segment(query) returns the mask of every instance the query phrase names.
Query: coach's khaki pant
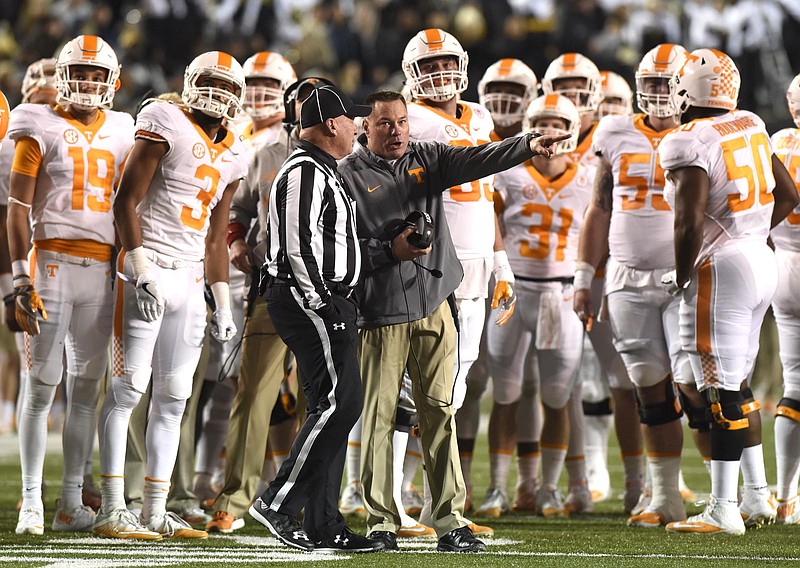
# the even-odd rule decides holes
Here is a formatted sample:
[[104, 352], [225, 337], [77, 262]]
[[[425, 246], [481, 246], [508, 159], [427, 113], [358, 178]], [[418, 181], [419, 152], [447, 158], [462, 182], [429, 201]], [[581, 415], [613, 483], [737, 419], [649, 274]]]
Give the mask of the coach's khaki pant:
[[433, 526], [439, 537], [468, 523], [463, 516], [466, 493], [458, 455], [455, 430], [455, 409], [451, 404], [453, 391], [456, 336], [452, 314], [446, 301], [429, 316], [421, 320], [360, 331], [360, 366], [364, 390], [364, 404], [362, 418], [361, 476], [368, 531], [388, 531], [396, 533], [402, 523], [393, 498], [393, 436], [396, 411], [403, 373], [407, 368], [413, 384], [413, 393], [419, 419], [425, 467], [433, 498], [432, 509]]
[[240, 518], [255, 497], [264, 463], [271, 416], [284, 374], [284, 360], [288, 350], [275, 330], [267, 312], [266, 303], [260, 299], [256, 299], [252, 314], [245, 322], [242, 351], [242, 364], [237, 384], [237, 391], [231, 410], [226, 446], [225, 481], [222, 489], [215, 502], [214, 511], [225, 511]]

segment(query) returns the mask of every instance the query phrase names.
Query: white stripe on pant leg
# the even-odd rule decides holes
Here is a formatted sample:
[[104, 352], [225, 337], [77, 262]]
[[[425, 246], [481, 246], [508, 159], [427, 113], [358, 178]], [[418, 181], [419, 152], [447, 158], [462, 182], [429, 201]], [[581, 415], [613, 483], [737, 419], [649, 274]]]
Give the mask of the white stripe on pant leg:
[[300, 308], [309, 318], [317, 330], [322, 346], [329, 374], [332, 381], [332, 387], [327, 398], [330, 403], [329, 409], [324, 411], [304, 442], [287, 480], [278, 492], [270, 505], [271, 509], [277, 512], [288, 494], [294, 486], [296, 480], [317, 437], [337, 407], [335, 393], [338, 382], [338, 376], [336, 372], [331, 353], [331, 343], [323, 320], [313, 311], [304, 307], [303, 299], [295, 289], [290, 288], [292, 295]]

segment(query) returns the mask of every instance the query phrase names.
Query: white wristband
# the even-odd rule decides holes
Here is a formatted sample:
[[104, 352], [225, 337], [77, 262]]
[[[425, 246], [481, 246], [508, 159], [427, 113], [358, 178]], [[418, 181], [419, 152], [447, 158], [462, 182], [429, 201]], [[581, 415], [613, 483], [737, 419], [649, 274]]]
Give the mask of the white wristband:
[[127, 252], [127, 256], [129, 260], [133, 274], [132, 275], [135, 282], [140, 275], [150, 271], [150, 266], [143, 247], [139, 246]]
[[30, 285], [31, 283], [29, 263], [28, 260], [17, 260], [12, 262], [13, 286], [19, 286]]
[[217, 310], [223, 309], [231, 311], [230, 293], [229, 284], [226, 282], [220, 281], [210, 285], [211, 290]]
[[0, 293], [4, 298], [13, 292], [13, 279], [11, 273], [0, 274]]
[[514, 284], [515, 278], [509, 262], [507, 254], [505, 250], [499, 250], [494, 252], [493, 258], [494, 262], [493, 272], [496, 282], [505, 281]]
[[577, 261], [576, 266], [574, 280], [574, 290], [590, 289], [596, 270], [591, 264], [584, 261]]

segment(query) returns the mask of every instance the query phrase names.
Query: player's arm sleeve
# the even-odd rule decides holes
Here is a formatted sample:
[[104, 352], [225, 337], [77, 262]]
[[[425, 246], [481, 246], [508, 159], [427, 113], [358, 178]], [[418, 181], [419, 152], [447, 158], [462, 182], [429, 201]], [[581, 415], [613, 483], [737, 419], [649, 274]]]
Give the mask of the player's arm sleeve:
[[23, 136], [17, 139], [15, 146], [14, 157], [11, 170], [12, 172], [32, 177], [37, 177], [42, 164], [42, 153], [38, 142], [30, 137]]

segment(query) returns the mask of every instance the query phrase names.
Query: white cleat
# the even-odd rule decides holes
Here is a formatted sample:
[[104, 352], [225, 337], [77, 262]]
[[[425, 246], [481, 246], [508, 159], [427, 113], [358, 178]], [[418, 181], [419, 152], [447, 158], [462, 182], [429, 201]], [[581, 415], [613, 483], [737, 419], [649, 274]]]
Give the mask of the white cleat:
[[686, 515], [685, 506], [680, 495], [676, 493], [675, 497], [671, 500], [659, 506], [655, 505], [651, 502], [645, 510], [635, 515], [631, 515], [627, 521], [627, 526], [643, 528], [656, 528], [668, 525], [669, 523], [682, 521], [686, 519]]
[[356, 515], [361, 517], [365, 517], [365, 509], [363, 500], [362, 489], [360, 482], [356, 481], [347, 484], [344, 489], [341, 496], [339, 508], [342, 515]]
[[59, 508], [53, 520], [52, 527], [52, 531], [77, 532], [91, 532], [96, 518], [95, 512], [88, 506], [84, 505], [68, 511]]
[[96, 535], [112, 538], [138, 540], [161, 540], [163, 536], [159, 533], [151, 530], [141, 524], [136, 516], [125, 507], [119, 507], [106, 514], [99, 512], [96, 516], [93, 531]]
[[800, 496], [796, 495], [790, 499], [785, 501], [777, 500], [778, 508], [777, 506], [776, 524], [786, 525], [800, 524]]
[[669, 523], [666, 528], [669, 531], [675, 532], [705, 534], [728, 534], [741, 536], [745, 534], [745, 524], [735, 503], [721, 503], [712, 495], [708, 504], [704, 511], [685, 520]]
[[176, 514], [172, 512], [166, 512], [165, 514], [156, 516], [146, 520], [141, 518], [141, 523], [150, 530], [160, 535], [164, 538], [189, 539], [204, 539], [208, 538], [208, 533], [204, 530], [193, 529], [188, 523]]
[[637, 507], [637, 505], [642, 495], [643, 487], [642, 482], [630, 481], [626, 483], [626, 487], [623, 499], [623, 505], [624, 511], [630, 515]]
[[484, 503], [475, 511], [474, 515], [478, 517], [486, 517], [497, 518], [504, 514], [508, 513], [510, 507], [508, 497], [506, 493], [503, 489], [490, 487], [487, 491]]
[[685, 481], [681, 470], [679, 473], [679, 490], [684, 501], [688, 503], [693, 503], [697, 501], [697, 496], [695, 492], [691, 489], [688, 486]]
[[543, 486], [537, 491], [536, 498], [536, 508], [539, 515], [546, 517], [564, 517], [568, 515], [563, 503], [560, 491], [555, 486]]
[[600, 461], [587, 467], [587, 482], [592, 501], [595, 502], [601, 502], [609, 500], [612, 494], [609, 472], [602, 461]]
[[403, 525], [398, 529], [396, 534], [397, 538], [427, 538], [436, 537], [436, 531], [432, 528], [419, 523], [416, 523], [408, 525]]
[[44, 531], [44, 517], [42, 509], [34, 508], [29, 508], [20, 511], [17, 525], [15, 530], [16, 534], [22, 534], [43, 535]]
[[594, 503], [592, 495], [587, 485], [569, 487], [568, 494], [564, 502], [564, 507], [569, 515], [589, 513], [593, 511], [594, 507]]
[[744, 523], [747, 528], [759, 528], [763, 526], [775, 523], [777, 514], [777, 502], [767, 487], [760, 489], [744, 489], [739, 506], [739, 510]]
[[515, 511], [528, 512], [536, 512], [536, 495], [538, 488], [536, 480], [525, 480], [525, 481], [517, 485], [515, 498], [512, 507]]

